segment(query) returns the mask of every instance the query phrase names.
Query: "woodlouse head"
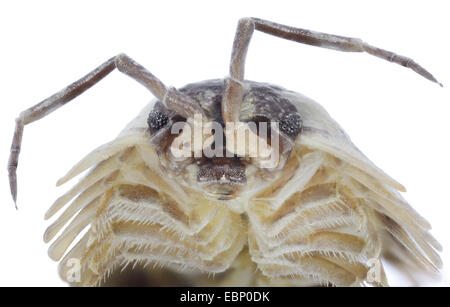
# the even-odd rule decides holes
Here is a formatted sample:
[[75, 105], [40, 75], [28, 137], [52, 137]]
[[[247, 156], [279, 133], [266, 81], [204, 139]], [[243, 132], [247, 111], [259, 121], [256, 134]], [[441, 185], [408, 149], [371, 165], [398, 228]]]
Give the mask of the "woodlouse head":
[[282, 169], [297, 137], [301, 132], [303, 121], [296, 107], [282, 95], [283, 89], [271, 85], [252, 82], [248, 82], [248, 88], [244, 95], [239, 122], [235, 123], [226, 122], [222, 113], [223, 87], [223, 80], [210, 80], [188, 85], [178, 90], [197, 103], [203, 112], [187, 118], [170, 109], [159, 100], [148, 114], [147, 123], [151, 136], [151, 141], [157, 150], [162, 164], [167, 170], [184, 179], [188, 186], [197, 185], [218, 195], [218, 198], [231, 197], [237, 194], [248, 182], [248, 172], [271, 172]]

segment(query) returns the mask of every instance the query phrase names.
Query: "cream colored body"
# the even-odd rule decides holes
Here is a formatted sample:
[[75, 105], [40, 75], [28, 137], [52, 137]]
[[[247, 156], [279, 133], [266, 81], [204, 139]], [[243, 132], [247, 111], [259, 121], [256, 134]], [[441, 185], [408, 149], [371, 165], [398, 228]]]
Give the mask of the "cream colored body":
[[[46, 218], [53, 216], [58, 210], [67, 205], [66, 211], [49, 227], [45, 235], [45, 242], [52, 240], [74, 215], [77, 215], [51, 245], [48, 255], [55, 260], [60, 260], [60, 273], [63, 280], [71, 281], [71, 259], [79, 259], [81, 266], [81, 281], [72, 285], [99, 285], [113, 271], [124, 265], [138, 262], [148, 264], [150, 268], [155, 264], [185, 273], [194, 283], [205, 285], [304, 285], [327, 284], [342, 286], [370, 284], [387, 285], [382, 266], [379, 280], [366, 280], [373, 260], [381, 259], [384, 253], [399, 253], [404, 246], [412, 258], [432, 269], [438, 269], [442, 265], [436, 251], [441, 249], [440, 245], [428, 232], [430, 225], [408, 205], [398, 192], [405, 188], [371, 163], [351, 142], [349, 138], [320, 105], [302, 95], [286, 91], [281, 93], [296, 106], [303, 118], [303, 129], [285, 166], [279, 171], [263, 171], [253, 167], [247, 167], [247, 184], [235, 199], [221, 201], [206, 192], [195, 181], [195, 170], [190, 166], [182, 174], [175, 174], [162, 167], [157, 153], [150, 143], [146, 119], [154, 104], [150, 103], [124, 130], [115, 140], [98, 148], [81, 161], [58, 183], [62, 184], [90, 167], [90, 172], [66, 194], [59, 198], [48, 212]], [[87, 231], [71, 250], [66, 253], [69, 246], [80, 232], [87, 227]], [[213, 275], [224, 272], [226, 276], [219, 282], [212, 277], [204, 279], [201, 274]]]

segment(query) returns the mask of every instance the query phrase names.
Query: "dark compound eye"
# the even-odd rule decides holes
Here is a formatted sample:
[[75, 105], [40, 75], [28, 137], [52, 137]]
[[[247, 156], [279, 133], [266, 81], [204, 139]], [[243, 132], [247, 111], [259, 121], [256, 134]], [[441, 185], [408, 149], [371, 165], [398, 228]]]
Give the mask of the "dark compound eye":
[[289, 136], [296, 136], [301, 130], [303, 122], [301, 117], [300, 114], [296, 113], [284, 113], [281, 117], [281, 118], [279, 122], [279, 129], [284, 133]]
[[167, 115], [158, 110], [152, 110], [149, 114], [147, 121], [149, 127], [151, 132], [153, 133], [159, 130], [165, 126], [168, 122], [169, 119]]

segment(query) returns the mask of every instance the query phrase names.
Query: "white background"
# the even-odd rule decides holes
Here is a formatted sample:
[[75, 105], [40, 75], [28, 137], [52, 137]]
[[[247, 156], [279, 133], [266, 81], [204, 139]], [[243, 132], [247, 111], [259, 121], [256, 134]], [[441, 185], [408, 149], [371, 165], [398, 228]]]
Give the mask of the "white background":
[[[434, 225], [432, 232], [444, 246], [444, 265], [450, 263], [449, 182], [450, 86], [449, 1], [443, 1], [219, 1], [79, 1], [2, 1], [0, 5], [0, 126], [0, 162], [4, 164], [0, 177], [0, 285], [55, 286], [65, 285], [58, 277], [55, 263], [48, 258], [42, 236], [49, 222], [43, 219], [44, 212], [73, 182], [59, 188], [54, 187], [56, 180], [81, 158], [96, 147], [113, 139], [123, 127], [153, 97], [145, 88], [115, 71], [92, 89], [48, 117], [26, 127], [18, 172], [18, 212], [14, 208], [7, 181], [6, 167], [15, 118], [20, 112], [54, 93], [91, 70], [111, 56], [124, 51], [169, 85], [181, 86], [185, 83], [226, 76], [236, 24], [240, 17], [253, 16], [303, 28], [361, 38], [374, 45], [411, 57], [431, 71], [447, 87], [441, 88], [404, 68], [364, 54], [344, 53], [298, 44], [255, 32], [248, 54], [245, 78], [278, 84], [319, 101], [349, 134], [356, 145], [376, 164], [407, 187], [406, 199]], [[419, 279], [425, 285], [450, 285], [445, 267], [440, 280]], [[389, 268], [388, 274], [392, 285], [411, 285], [408, 281]]]

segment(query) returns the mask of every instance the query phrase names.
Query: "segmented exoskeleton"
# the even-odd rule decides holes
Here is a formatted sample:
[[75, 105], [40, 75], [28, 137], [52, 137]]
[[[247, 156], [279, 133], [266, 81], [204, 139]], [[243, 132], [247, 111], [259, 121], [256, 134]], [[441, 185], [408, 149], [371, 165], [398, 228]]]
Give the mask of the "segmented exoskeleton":
[[[230, 78], [193, 83], [179, 89], [169, 88], [144, 68], [123, 54], [109, 60], [83, 78], [37, 105], [23, 112], [17, 120], [10, 161], [8, 165], [12, 193], [15, 201], [17, 190], [15, 173], [24, 125], [43, 117], [80, 94], [116, 68], [146, 86], [156, 97], [113, 141], [96, 149], [77, 164], [57, 184], [63, 184], [87, 169], [91, 170], [74, 187], [56, 201], [46, 214], [48, 219], [65, 206], [64, 211], [46, 231], [44, 239], [47, 243], [56, 237], [49, 250], [50, 258], [61, 261], [59, 265], [61, 278], [74, 285], [100, 285], [116, 282], [117, 272], [130, 265], [169, 283], [196, 285], [388, 285], [380, 259], [388, 253], [404, 261], [406, 256], [433, 270], [438, 270], [442, 263], [437, 252], [442, 248], [429, 233], [430, 225], [399, 194], [406, 189], [370, 162], [352, 143], [347, 135], [319, 104], [304, 96], [273, 85], [244, 80], [245, 55], [254, 29], [284, 38], [308, 44], [350, 52], [366, 52], [410, 68], [434, 82], [434, 77], [412, 60], [369, 45], [360, 40], [294, 28], [254, 18], [243, 18], [239, 23], [230, 64]], [[271, 124], [273, 135], [266, 142], [273, 152], [275, 140], [279, 140], [279, 160], [272, 168], [262, 167], [261, 160], [250, 155], [251, 149], [241, 152], [239, 147], [249, 141], [222, 144], [221, 151], [232, 155], [223, 157], [195, 156], [205, 148], [205, 143], [192, 147], [192, 157], [175, 158], [172, 150], [175, 140], [189, 141], [184, 132], [196, 123], [195, 115], [201, 115], [203, 124], [215, 122], [226, 131], [219, 138], [230, 139], [226, 124], [238, 122], [248, 126], [253, 122]], [[184, 129], [180, 135], [174, 135], [172, 129], [176, 123], [182, 123]], [[87, 231], [71, 250], [67, 251], [69, 246], [87, 226]], [[74, 280], [73, 261], [78, 261], [79, 273]], [[249, 130], [255, 135], [261, 140], [261, 130]], [[213, 139], [215, 150], [220, 146], [217, 138]]]

